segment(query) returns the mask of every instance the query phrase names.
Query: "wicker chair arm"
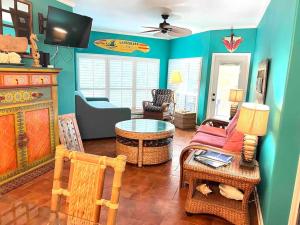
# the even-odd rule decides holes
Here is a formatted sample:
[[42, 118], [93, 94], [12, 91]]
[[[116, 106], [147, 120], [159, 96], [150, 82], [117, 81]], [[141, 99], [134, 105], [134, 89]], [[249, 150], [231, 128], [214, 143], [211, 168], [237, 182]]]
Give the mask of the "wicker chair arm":
[[206, 119], [208, 120], [204, 120], [201, 124], [202, 125], [208, 125], [214, 127], [222, 128], [224, 129], [228, 126], [229, 122], [227, 121], [220, 120], [214, 119]]

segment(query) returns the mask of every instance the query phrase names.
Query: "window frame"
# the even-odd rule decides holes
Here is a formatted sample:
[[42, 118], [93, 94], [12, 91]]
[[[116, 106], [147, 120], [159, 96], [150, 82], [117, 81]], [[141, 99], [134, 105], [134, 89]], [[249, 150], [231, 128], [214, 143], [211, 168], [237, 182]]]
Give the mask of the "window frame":
[[[169, 59], [168, 62], [168, 73], [167, 86], [173, 90], [170, 86], [169, 80], [170, 80], [171, 73], [170, 69], [172, 69], [170, 65], [171, 62], [174, 61], [180, 60], [184, 61], [193, 60], [199, 60], [199, 71], [198, 80], [197, 89], [198, 91], [196, 95], [195, 113], [198, 114], [199, 106], [200, 87], [201, 86], [202, 68], [203, 58], [201, 57], [189, 57], [187, 58], [181, 58]], [[191, 96], [194, 97], [191, 95], [187, 95], [188, 92], [185, 93], [186, 98], [189, 98], [187, 97]], [[175, 91], [175, 96], [176, 94], [176, 88]], [[176, 103], [176, 99], [175, 97], [175, 101]], [[186, 106], [185, 107], [186, 109]]]
[[[76, 53], [76, 90], [82, 90], [80, 86], [80, 64], [79, 62], [80, 58], [93, 59], [105, 59], [105, 85], [104, 89], [105, 97], [110, 98], [110, 90], [122, 90], [121, 88], [110, 88], [110, 60], [127, 60], [133, 62], [132, 81], [132, 88], [125, 88], [124, 90], [132, 90], [132, 107], [131, 109], [133, 112], [142, 110], [142, 106], [137, 108], [136, 99], [136, 95], [137, 91], [149, 91], [151, 94], [151, 90], [155, 87], [147, 88], [139, 88], [136, 83], [137, 77], [137, 62], [148, 62], [157, 63], [157, 86], [154, 88], [159, 88], [160, 82], [160, 58], [154, 58], [134, 57], [128, 56], [110, 55], [106, 54], [84, 53]], [[95, 88], [91, 89], [83, 88], [83, 90], [103, 90], [103, 88], [99, 89]], [[90, 97], [89, 95], [85, 97]]]

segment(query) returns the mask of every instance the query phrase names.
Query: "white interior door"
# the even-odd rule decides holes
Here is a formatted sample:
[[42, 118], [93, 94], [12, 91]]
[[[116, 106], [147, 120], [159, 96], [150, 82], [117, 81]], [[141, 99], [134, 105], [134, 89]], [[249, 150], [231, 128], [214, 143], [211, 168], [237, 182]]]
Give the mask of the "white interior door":
[[[229, 90], [235, 88], [244, 89], [245, 93], [247, 93], [247, 89], [249, 72], [251, 53], [247, 53], [235, 54], [236, 53], [226, 54], [217, 53], [212, 55], [212, 63], [210, 81], [210, 88], [208, 97], [207, 116], [209, 118], [215, 118], [228, 120], [230, 116], [230, 107], [231, 103], [229, 101]], [[246, 97], [244, 95], [244, 100]]]

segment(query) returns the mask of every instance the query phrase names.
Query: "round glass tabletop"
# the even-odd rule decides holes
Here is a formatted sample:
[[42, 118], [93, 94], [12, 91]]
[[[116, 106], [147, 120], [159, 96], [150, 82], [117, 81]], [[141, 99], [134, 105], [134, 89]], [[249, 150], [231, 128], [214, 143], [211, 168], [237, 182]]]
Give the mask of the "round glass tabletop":
[[126, 131], [130, 132], [143, 133], [155, 133], [166, 132], [171, 131], [175, 129], [174, 125], [168, 122], [158, 120], [146, 119], [135, 119], [131, 120], [128, 120], [119, 122], [114, 126], [117, 128]]

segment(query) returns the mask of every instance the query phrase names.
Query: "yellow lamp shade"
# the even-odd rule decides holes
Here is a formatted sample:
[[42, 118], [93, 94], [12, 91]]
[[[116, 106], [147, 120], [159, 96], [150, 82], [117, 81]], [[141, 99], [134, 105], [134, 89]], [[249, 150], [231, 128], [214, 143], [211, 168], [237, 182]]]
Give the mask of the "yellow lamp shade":
[[230, 89], [229, 100], [229, 101], [234, 102], [242, 102], [243, 100], [244, 94], [244, 90], [242, 89]]
[[243, 104], [240, 110], [240, 113], [236, 129], [241, 132], [245, 134], [259, 136], [263, 136], [266, 134], [268, 122], [269, 112], [270, 111], [269, 106], [260, 104], [250, 103], [243, 103]]
[[170, 82], [172, 84], [179, 84], [183, 82], [181, 72], [177, 71], [173, 71], [175, 72], [172, 72]]

